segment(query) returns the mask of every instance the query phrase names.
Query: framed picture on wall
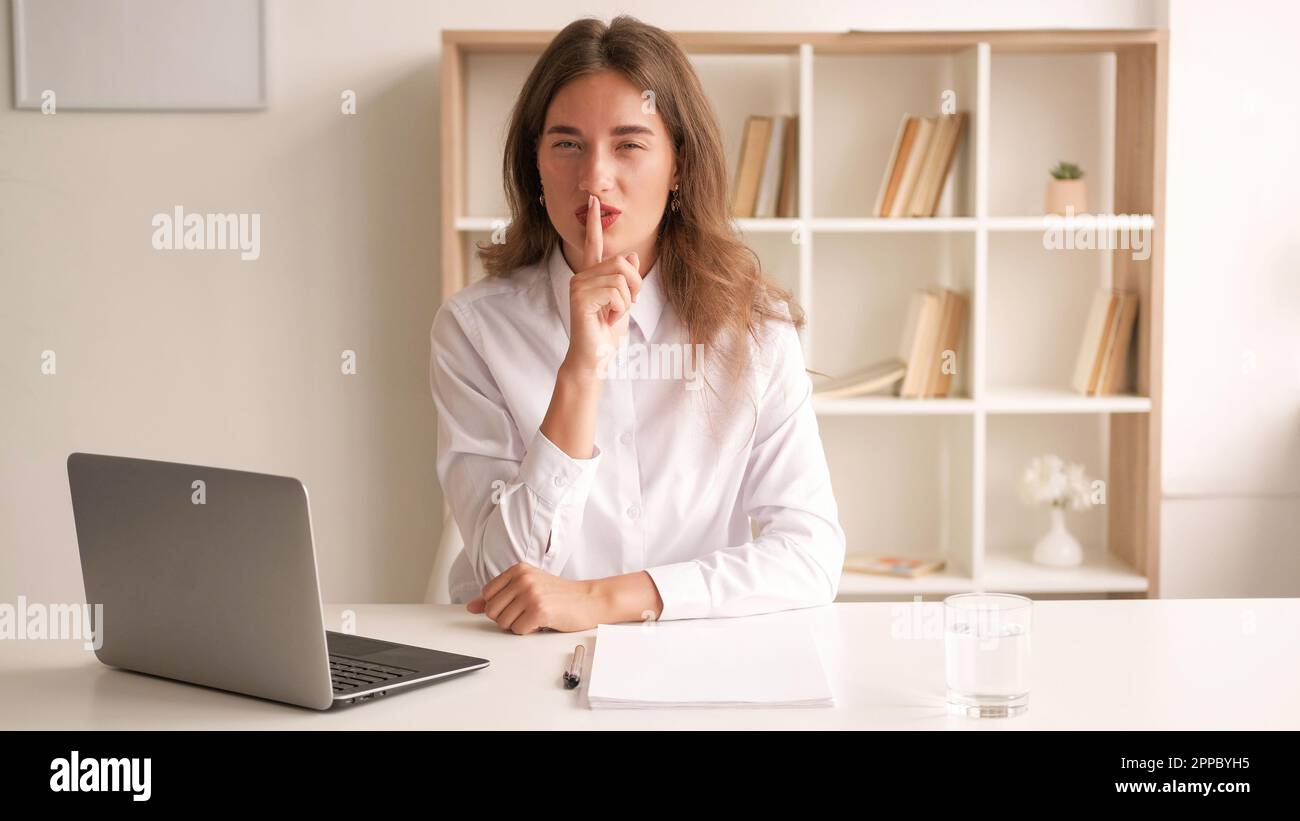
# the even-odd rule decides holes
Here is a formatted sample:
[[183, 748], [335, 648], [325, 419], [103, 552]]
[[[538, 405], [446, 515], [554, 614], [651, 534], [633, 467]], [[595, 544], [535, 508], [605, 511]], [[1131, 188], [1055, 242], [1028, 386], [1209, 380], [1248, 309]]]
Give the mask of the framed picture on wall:
[[48, 113], [63, 110], [257, 110], [267, 108], [265, 0], [13, 0], [14, 102], [16, 109], [39, 109]]

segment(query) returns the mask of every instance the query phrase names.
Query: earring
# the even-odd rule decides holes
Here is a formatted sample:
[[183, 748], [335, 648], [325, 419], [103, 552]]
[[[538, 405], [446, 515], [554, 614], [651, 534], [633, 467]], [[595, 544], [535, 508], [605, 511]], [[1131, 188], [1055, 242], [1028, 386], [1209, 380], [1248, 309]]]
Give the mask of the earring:
[[670, 204], [670, 210], [676, 213], [680, 211], [680, 207], [678, 189], [678, 184], [673, 186]]
[[538, 201], [544, 208], [545, 204], [544, 193], [544, 188], [542, 192], [539, 196]]

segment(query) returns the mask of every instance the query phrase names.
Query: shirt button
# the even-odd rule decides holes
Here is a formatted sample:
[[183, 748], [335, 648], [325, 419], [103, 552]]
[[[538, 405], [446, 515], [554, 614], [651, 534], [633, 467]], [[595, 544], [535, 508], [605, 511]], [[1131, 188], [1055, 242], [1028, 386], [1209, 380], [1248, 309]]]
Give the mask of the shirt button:
[[553, 482], [556, 487], [560, 487], [563, 486], [564, 482], [561, 476], [557, 475], [553, 477]]
[[641, 512], [639, 506], [635, 505], [631, 505], [627, 510], [627, 514], [630, 518], [634, 519], [638, 518]]
[[625, 445], [630, 445], [633, 438], [631, 432], [624, 432], [620, 437], [620, 442]]

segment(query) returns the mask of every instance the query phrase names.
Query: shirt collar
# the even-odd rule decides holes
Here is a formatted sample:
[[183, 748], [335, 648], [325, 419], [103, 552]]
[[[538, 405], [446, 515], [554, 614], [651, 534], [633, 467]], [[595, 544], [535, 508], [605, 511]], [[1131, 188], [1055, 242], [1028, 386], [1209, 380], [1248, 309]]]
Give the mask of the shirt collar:
[[[644, 285], [630, 311], [630, 317], [640, 328], [646, 340], [651, 341], [666, 302], [662, 289], [659, 260], [657, 258], [649, 273], [645, 275]], [[558, 308], [566, 334], [571, 337], [571, 324], [569, 294], [569, 281], [574, 274], [562, 252], [562, 244], [557, 241], [547, 261], [547, 267]]]

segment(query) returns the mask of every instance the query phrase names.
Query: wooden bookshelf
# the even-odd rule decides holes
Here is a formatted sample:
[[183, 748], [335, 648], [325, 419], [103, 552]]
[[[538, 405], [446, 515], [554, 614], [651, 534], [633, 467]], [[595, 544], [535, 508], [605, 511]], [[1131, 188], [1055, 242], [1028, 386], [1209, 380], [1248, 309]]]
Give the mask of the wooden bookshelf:
[[[802, 340], [808, 367], [833, 373], [885, 357], [895, 347], [911, 290], [936, 284], [968, 292], [972, 309], [951, 398], [914, 400], [878, 396], [815, 402], [850, 551], [945, 556], [945, 571], [914, 581], [844, 573], [841, 600], [995, 590], [1046, 595], [1159, 596], [1161, 363], [1167, 32], [1160, 30], [922, 32], [676, 32], [718, 113], [731, 172], [738, 161], [740, 134], [748, 114], [798, 114], [800, 131], [798, 218], [735, 220], [769, 275], [793, 290], [809, 318]], [[507, 219], [500, 179], [504, 128], [522, 80], [555, 31], [444, 31], [442, 66], [442, 291], [445, 298], [482, 274], [472, 249]], [[947, 89], [971, 118], [935, 218], [872, 218], [871, 207], [902, 114], [935, 114]], [[1053, 451], [1106, 481], [1106, 505], [1066, 519], [1088, 554], [1083, 568], [1057, 571], [1027, 560], [1033, 541], [1047, 529], [1047, 512], [1016, 501], [1014, 482], [1030, 456]], [[1068, 385], [1092, 293], [1098, 287], [1132, 288], [1141, 299], [1125, 392], [1117, 396], [1079, 396]], [[1050, 165], [1061, 159], [1081, 162], [1101, 227], [1135, 227], [1148, 233], [1149, 255], [1139, 260], [1130, 250], [1045, 250], [1042, 198]]]

